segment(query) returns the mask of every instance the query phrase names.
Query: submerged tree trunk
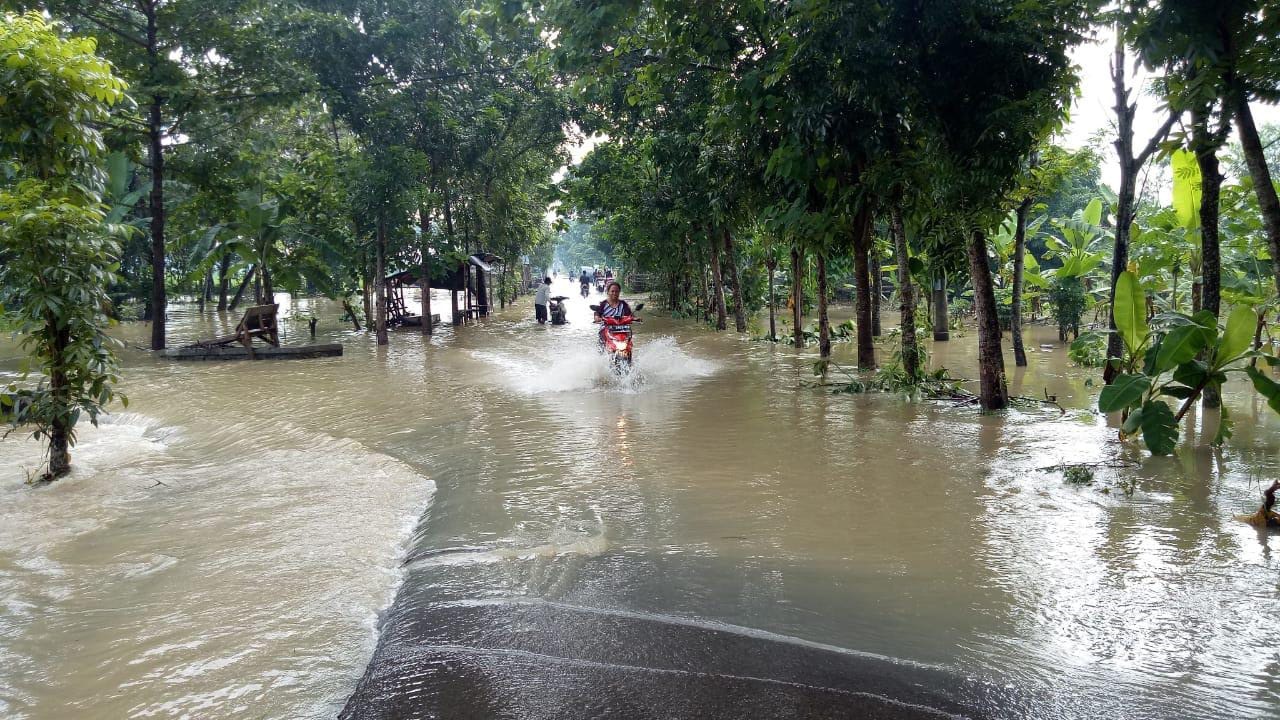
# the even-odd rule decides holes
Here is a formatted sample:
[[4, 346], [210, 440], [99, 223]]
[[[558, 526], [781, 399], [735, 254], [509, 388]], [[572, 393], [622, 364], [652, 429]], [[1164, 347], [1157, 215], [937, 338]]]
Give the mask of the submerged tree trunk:
[[719, 248], [720, 244], [713, 231], [708, 231], [708, 239], [710, 247], [710, 262], [712, 277], [711, 298], [716, 314], [715, 330], [725, 330], [727, 326], [727, 314], [723, 289]]
[[230, 309], [233, 313], [237, 308], [247, 287], [255, 280], [257, 272], [257, 265], [253, 265], [249, 269], [237, 290], [230, 304]]
[[831, 349], [830, 326], [828, 312], [828, 282], [826, 266], [826, 255], [824, 251], [816, 254], [817, 290], [817, 305], [820, 358], [830, 358]]
[[1272, 262], [1273, 274], [1278, 293], [1280, 290], [1280, 199], [1277, 195], [1247, 98], [1242, 92], [1235, 101], [1235, 114], [1240, 142], [1252, 180], [1262, 216]]
[[[161, 116], [161, 103], [159, 98], [154, 98], [149, 109], [148, 136], [149, 144], [149, 159], [152, 183], [149, 198], [151, 245], [152, 288], [151, 293], [152, 321], [151, 350], [160, 350], [166, 347], [166, 314], [167, 300], [165, 284], [165, 236], [166, 214], [163, 191], [164, 175], [163, 130]], [[154, 45], [155, 21], [153, 13], [148, 15], [148, 41]]]
[[[49, 461], [48, 480], [55, 480], [70, 473], [70, 460], [69, 445], [74, 422], [71, 418], [72, 410], [68, 396], [68, 383], [65, 371], [66, 363], [65, 352], [70, 343], [70, 328], [64, 325], [55, 331], [51, 366], [49, 392], [53, 398], [55, 414], [49, 428]], [[57, 319], [50, 313], [46, 313], [46, 325], [58, 328]]]
[[769, 339], [773, 342], [777, 342], [776, 325], [776, 302], [774, 281], [775, 277], [776, 259], [771, 255], [765, 262], [767, 272], [768, 284], [769, 326]]
[[223, 256], [220, 262], [219, 275], [219, 300], [217, 308], [218, 312], [225, 312], [228, 308], [229, 272], [231, 261], [230, 253]]
[[1009, 405], [1001, 345], [1001, 334], [995, 300], [993, 283], [988, 262], [986, 238], [981, 231], [974, 231], [967, 248], [976, 310], [979, 351], [980, 405], [985, 410], [1001, 409]]
[[871, 240], [872, 220], [870, 211], [864, 208], [855, 219], [854, 236], [854, 264], [856, 303], [856, 318], [857, 358], [858, 366], [863, 369], [874, 369], [876, 364], [873, 335], [869, 258]]
[[791, 281], [793, 328], [793, 343], [796, 348], [803, 348], [805, 344], [802, 327], [803, 281], [801, 270], [803, 255], [801, 248], [797, 244], [792, 246], [791, 253]]
[[1027, 218], [1031, 205], [1031, 198], [1026, 198], [1017, 208], [1016, 217], [1015, 240], [1013, 254], [1014, 263], [1011, 296], [1011, 305], [1010, 326], [1016, 367], [1025, 367], [1028, 363], [1025, 351], [1022, 332], [1022, 300], [1024, 276], [1024, 264]]
[[430, 246], [430, 216], [426, 209], [422, 208], [419, 215], [421, 234], [421, 294], [422, 334], [429, 335], [433, 334], [432, 321], [431, 294], [431, 263], [429, 250]]
[[[1201, 255], [1201, 308], [1210, 311], [1216, 319], [1220, 314], [1221, 272], [1219, 221], [1220, 190], [1223, 178], [1220, 172], [1217, 152], [1220, 141], [1210, 133], [1208, 113], [1202, 109], [1193, 113], [1193, 144], [1201, 177], [1200, 228], [1202, 250]], [[1204, 407], [1215, 408], [1221, 405], [1220, 393], [1212, 387], [1206, 387], [1202, 395]]]
[[386, 234], [385, 219], [379, 216], [376, 231], [375, 264], [374, 269], [375, 321], [376, 345], [387, 345], [389, 341], [388, 337], [385, 295], [385, 272]]
[[212, 291], [212, 269], [206, 271], [202, 280], [200, 289], [197, 296], [198, 313], [203, 314], [207, 300], [211, 297]]
[[723, 230], [725, 257], [725, 267], [728, 282], [733, 294], [733, 306], [736, 332], [746, 332], [746, 323], [742, 293], [737, 264], [735, 246], [732, 235], [727, 225]]
[[901, 354], [904, 372], [908, 378], [914, 379], [920, 376], [920, 355], [915, 326], [915, 289], [911, 277], [909, 251], [900, 206], [895, 202], [891, 217], [891, 233], [894, 245], [895, 258], [898, 269], [900, 305]]
[[949, 341], [949, 304], [946, 274], [944, 270], [938, 270], [932, 280], [933, 334], [934, 341]]
[[880, 337], [882, 333], [881, 310], [882, 298], [881, 294], [882, 286], [882, 277], [881, 260], [876, 248], [872, 246], [870, 254], [870, 276], [872, 331], [873, 337]]
[[274, 288], [269, 268], [267, 264], [263, 263], [260, 266], [260, 274], [261, 281], [260, 294], [261, 296], [257, 302], [261, 305], [269, 305], [274, 303]]

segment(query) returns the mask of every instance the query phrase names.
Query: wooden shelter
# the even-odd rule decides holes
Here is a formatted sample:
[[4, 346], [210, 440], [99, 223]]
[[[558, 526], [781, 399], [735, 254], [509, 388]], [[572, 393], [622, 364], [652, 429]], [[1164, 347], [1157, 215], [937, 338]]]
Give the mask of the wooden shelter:
[[[491, 313], [491, 303], [487, 289], [490, 284], [488, 274], [493, 272], [493, 264], [503, 262], [501, 257], [489, 253], [477, 253], [468, 257], [466, 261], [451, 269], [438, 269], [432, 273], [431, 289], [447, 290], [451, 292], [452, 322], [456, 325], [462, 323], [465, 319], [486, 316]], [[412, 312], [405, 301], [404, 289], [413, 286], [421, 287], [421, 269], [411, 269], [389, 275], [384, 280], [384, 300], [388, 325], [421, 325], [422, 317]], [[459, 292], [464, 293], [464, 305], [460, 306], [458, 296]]]

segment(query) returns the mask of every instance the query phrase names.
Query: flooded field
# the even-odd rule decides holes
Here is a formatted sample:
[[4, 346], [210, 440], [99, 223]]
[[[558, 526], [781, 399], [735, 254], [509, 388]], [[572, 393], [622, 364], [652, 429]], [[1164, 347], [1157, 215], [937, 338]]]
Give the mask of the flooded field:
[[[341, 323], [336, 305], [302, 300], [283, 311], [320, 317], [320, 340], [344, 342], [344, 357], [271, 363], [175, 364], [132, 348], [123, 351], [129, 408], [82, 432], [70, 478], [37, 490], [23, 483], [39, 464], [40, 447], [15, 435], [0, 443], [0, 716], [29, 719], [75, 717], [312, 718], [369, 716], [393, 689], [441, 717], [567, 717], [558, 707], [627, 717], [725, 715], [744, 697], [763, 698], [775, 708], [850, 707], [860, 689], [846, 683], [855, 674], [903, 701], [958, 702], [947, 710], [998, 718], [1280, 718], [1280, 576], [1275, 537], [1232, 519], [1255, 509], [1260, 486], [1280, 474], [1280, 425], [1242, 385], [1226, 391], [1237, 434], [1223, 451], [1185, 442], [1176, 458], [1146, 458], [1090, 410], [1097, 372], [1071, 366], [1062, 347], [1032, 353], [1030, 369], [1009, 369], [1014, 394], [1057, 397], [1067, 411], [1032, 405], [998, 415], [882, 394], [837, 396], [804, 386], [817, 355], [651, 315], [638, 327], [636, 372], [617, 379], [595, 352], [587, 302], [570, 293], [568, 326], [537, 326], [527, 303], [425, 340], [416, 329], [397, 331], [385, 349]], [[174, 307], [170, 342], [190, 342], [236, 322]], [[974, 376], [975, 339], [965, 335], [931, 348], [931, 363]], [[1070, 486], [1052, 465], [1098, 462], [1092, 486]], [[20, 351], [7, 339], [0, 346], [0, 372], [15, 373]], [[1034, 325], [1029, 345], [1057, 344], [1053, 331]], [[303, 342], [307, 323], [289, 321], [286, 342]], [[140, 324], [116, 333], [132, 345], [146, 341]], [[840, 343], [835, 360], [853, 366], [852, 345]], [[1211, 420], [1195, 419], [1194, 433], [1212, 433]]]

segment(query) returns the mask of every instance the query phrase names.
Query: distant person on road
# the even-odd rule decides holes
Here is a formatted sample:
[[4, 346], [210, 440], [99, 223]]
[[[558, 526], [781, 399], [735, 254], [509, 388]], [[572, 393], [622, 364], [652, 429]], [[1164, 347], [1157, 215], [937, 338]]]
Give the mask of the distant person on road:
[[552, 282], [551, 277], [544, 277], [544, 282], [538, 288], [535, 294], [535, 315], [536, 321], [540, 324], [545, 324], [548, 317], [548, 307], [550, 287]]

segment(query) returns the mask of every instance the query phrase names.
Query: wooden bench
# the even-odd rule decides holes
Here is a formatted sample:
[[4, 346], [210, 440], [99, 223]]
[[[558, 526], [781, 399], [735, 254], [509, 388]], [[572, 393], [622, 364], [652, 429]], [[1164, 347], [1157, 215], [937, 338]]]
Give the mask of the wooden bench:
[[227, 346], [239, 342], [253, 354], [253, 338], [261, 338], [273, 347], [279, 347], [277, 320], [278, 304], [248, 307], [237, 325], [233, 334], [195, 343], [185, 347], [192, 348], [200, 347], [209, 348]]

